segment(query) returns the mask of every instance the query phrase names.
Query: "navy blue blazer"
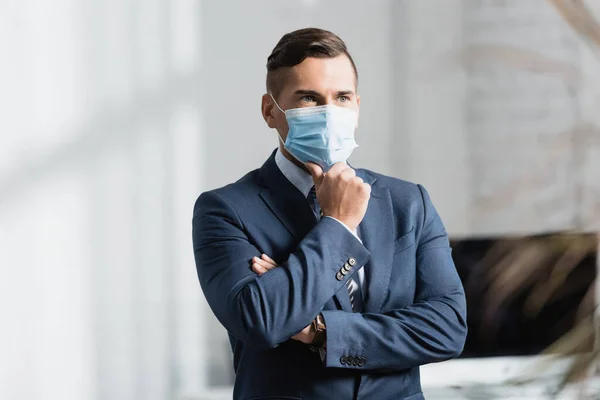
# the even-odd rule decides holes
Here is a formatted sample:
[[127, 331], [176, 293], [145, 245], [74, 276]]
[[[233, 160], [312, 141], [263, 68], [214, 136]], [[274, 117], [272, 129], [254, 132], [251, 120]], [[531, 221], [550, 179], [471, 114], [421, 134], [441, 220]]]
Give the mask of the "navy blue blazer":
[[[360, 226], [362, 243], [337, 221], [326, 217], [317, 221], [306, 199], [284, 176], [274, 162], [274, 153], [261, 168], [251, 172], [235, 183], [201, 194], [193, 209], [193, 242], [197, 272], [202, 289], [213, 312], [229, 333], [235, 373], [234, 399], [423, 399], [418, 366], [455, 357], [462, 351], [467, 332], [465, 295], [453, 262], [446, 231], [425, 189], [421, 186], [361, 169], [356, 174], [373, 187], [366, 214]], [[324, 317], [327, 330], [327, 353], [324, 361], [305, 344], [289, 339], [309, 324], [321, 311]], [[359, 268], [364, 268], [367, 286], [362, 313], [353, 313], [345, 283]], [[251, 258], [262, 253], [271, 256], [280, 266], [258, 277], [251, 269]], [[337, 273], [350, 258], [357, 260], [353, 269], [345, 276]]]

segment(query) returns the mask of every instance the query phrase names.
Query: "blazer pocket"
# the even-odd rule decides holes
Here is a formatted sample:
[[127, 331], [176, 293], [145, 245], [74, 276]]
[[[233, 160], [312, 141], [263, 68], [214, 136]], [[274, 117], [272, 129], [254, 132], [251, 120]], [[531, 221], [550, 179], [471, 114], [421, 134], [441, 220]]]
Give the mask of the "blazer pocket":
[[402, 235], [397, 239], [395, 240], [394, 247], [394, 254], [396, 254], [410, 247], [415, 243], [414, 230], [414, 224], [413, 227], [406, 233]]

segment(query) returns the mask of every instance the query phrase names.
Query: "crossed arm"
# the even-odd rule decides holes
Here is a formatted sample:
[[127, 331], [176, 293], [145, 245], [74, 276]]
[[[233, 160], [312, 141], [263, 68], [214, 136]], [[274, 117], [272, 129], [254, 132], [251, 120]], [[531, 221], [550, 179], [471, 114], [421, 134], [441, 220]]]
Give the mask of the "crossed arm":
[[[266, 268], [274, 263], [263, 256], [260, 263], [254, 257], [261, 257], [261, 252], [251, 244], [244, 232], [242, 224], [233, 208], [218, 193], [210, 192], [202, 195], [197, 202], [193, 223], [194, 248], [199, 279], [208, 302], [216, 316], [232, 335], [249, 345], [260, 348], [271, 348], [291, 338], [298, 340], [324, 305], [346, 282], [335, 280], [335, 270], [350, 257], [354, 257], [359, 265], [365, 265], [369, 258], [369, 251], [342, 225], [331, 219], [322, 219], [300, 243], [295, 251], [277, 268]], [[321, 311], [327, 326], [327, 350], [326, 367], [355, 368], [378, 370], [401, 370], [454, 357], [462, 351], [466, 334], [466, 316], [464, 294], [451, 258], [446, 234], [426, 192], [422, 189], [423, 200], [426, 207], [421, 236], [417, 245], [417, 277], [415, 303], [407, 307], [383, 313], [350, 313], [339, 310]], [[346, 356], [368, 356], [368, 363], [363, 366], [340, 364], [340, 359]]]
[[[253, 257], [251, 261], [252, 266], [252, 270], [259, 276], [260, 276], [278, 266], [276, 262], [272, 258], [265, 254], [261, 254], [261, 257]], [[292, 340], [300, 341], [306, 344], [310, 344], [314, 342], [316, 333], [313, 323], [308, 325], [297, 334], [291, 337]]]

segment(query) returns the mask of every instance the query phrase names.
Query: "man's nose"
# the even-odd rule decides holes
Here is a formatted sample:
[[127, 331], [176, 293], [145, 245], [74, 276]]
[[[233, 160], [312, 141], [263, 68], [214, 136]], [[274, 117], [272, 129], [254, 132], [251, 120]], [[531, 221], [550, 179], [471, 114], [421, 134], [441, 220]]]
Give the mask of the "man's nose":
[[334, 104], [334, 100], [335, 100], [333, 96], [327, 96], [324, 103], [325, 105]]

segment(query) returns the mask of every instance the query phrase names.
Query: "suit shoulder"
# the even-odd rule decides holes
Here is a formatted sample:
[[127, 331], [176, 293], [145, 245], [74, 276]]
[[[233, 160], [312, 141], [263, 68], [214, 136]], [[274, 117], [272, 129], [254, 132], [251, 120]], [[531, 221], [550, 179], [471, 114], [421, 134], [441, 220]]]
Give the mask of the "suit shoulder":
[[395, 209], [401, 209], [409, 213], [424, 213], [426, 208], [431, 204], [431, 200], [426, 189], [420, 184], [378, 173], [368, 170], [362, 170], [362, 175], [369, 176], [373, 184], [373, 190], [384, 189], [390, 192], [392, 204]]
[[195, 203], [194, 210], [194, 215], [201, 205], [212, 204], [215, 202], [219, 202], [229, 204], [235, 204], [250, 195], [258, 191], [257, 176], [259, 170], [255, 169], [245, 175], [237, 181], [218, 188], [212, 189], [204, 192], [200, 194]]
[[403, 194], [421, 195], [420, 186], [422, 189], [422, 186], [416, 183], [378, 173], [365, 169], [360, 170], [366, 175], [370, 176], [375, 182], [374, 183], [375, 186], [385, 188], [389, 190], [393, 194]]

